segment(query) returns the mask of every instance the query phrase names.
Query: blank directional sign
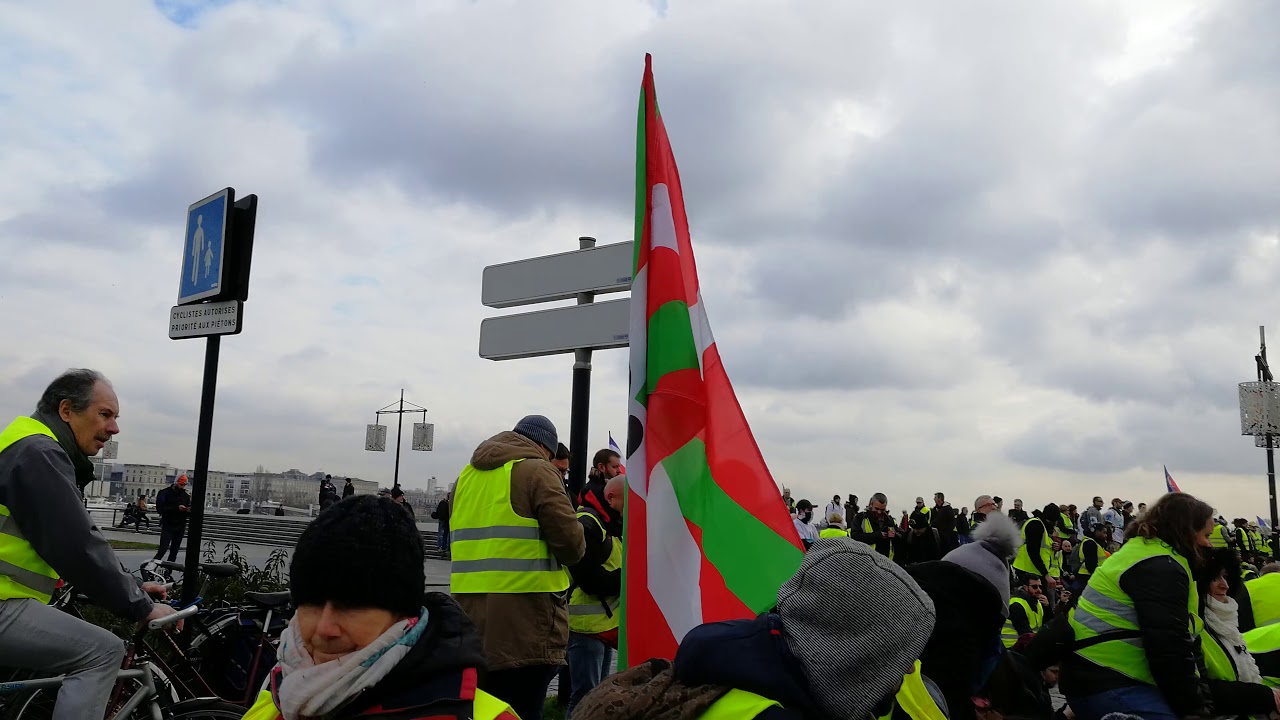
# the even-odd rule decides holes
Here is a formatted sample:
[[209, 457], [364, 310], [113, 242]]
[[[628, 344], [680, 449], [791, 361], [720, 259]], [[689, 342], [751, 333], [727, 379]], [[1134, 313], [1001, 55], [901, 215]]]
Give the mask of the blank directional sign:
[[108, 440], [104, 445], [102, 452], [102, 457], [104, 460], [117, 459], [118, 455], [118, 442], [113, 440]]
[[384, 452], [386, 448], [386, 444], [387, 426], [383, 426], [378, 423], [373, 425], [367, 425], [365, 447], [366, 451], [371, 451]]
[[434, 429], [434, 425], [431, 423], [413, 423], [413, 430], [412, 449], [416, 451], [433, 451]]
[[627, 291], [631, 287], [633, 260], [633, 242], [624, 242], [489, 266], [484, 269], [482, 279], [482, 303], [487, 307], [501, 308], [574, 298], [578, 293], [591, 292], [598, 294]]
[[603, 349], [628, 347], [630, 298], [580, 305], [485, 319], [481, 324], [479, 351], [481, 357], [493, 360], [506, 360], [572, 352], [577, 349]]

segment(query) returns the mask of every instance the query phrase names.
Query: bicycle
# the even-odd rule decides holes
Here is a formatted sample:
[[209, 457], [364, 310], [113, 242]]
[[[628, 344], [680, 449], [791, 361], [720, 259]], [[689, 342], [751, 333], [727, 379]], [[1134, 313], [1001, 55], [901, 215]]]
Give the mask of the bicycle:
[[[235, 720], [243, 717], [246, 708], [215, 698], [196, 698], [175, 702], [166, 696], [167, 680], [158, 672], [148, 656], [136, 653], [147, 630], [160, 630], [196, 615], [200, 607], [193, 605], [164, 618], [151, 621], [137, 630], [127, 652], [122, 668], [117, 675], [117, 682], [104, 714], [104, 720]], [[56, 697], [56, 690], [62, 686], [65, 676], [24, 679], [0, 683], [0, 709], [6, 720], [41, 720], [51, 714]], [[2, 703], [6, 696], [18, 696], [7, 704]]]

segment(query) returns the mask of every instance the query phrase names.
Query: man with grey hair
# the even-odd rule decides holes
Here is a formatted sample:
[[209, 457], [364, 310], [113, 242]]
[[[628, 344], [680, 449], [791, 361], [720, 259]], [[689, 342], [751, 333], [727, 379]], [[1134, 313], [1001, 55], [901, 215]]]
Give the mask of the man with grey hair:
[[170, 605], [154, 603], [147, 594], [164, 595], [162, 585], [137, 583], [124, 569], [82, 504], [82, 488], [94, 478], [90, 460], [118, 431], [119, 402], [110, 383], [96, 370], [68, 370], [48, 385], [32, 417], [17, 417], [0, 435], [0, 657], [9, 663], [18, 658], [22, 668], [65, 675], [56, 703], [53, 720], [74, 720], [102, 716], [125, 652], [123, 641], [112, 633], [47, 605], [61, 578], [114, 614], [132, 621], [154, 620], [176, 612]]
[[987, 515], [998, 512], [997, 506], [992, 496], [984, 494], [977, 497], [974, 502], [974, 511], [971, 516], [972, 522], [975, 526], [985, 520]]
[[892, 560], [896, 554], [897, 537], [893, 520], [887, 509], [887, 495], [877, 492], [871, 496], [866, 511], [851, 519], [849, 523], [849, 533], [852, 538], [870, 546], [882, 555]]

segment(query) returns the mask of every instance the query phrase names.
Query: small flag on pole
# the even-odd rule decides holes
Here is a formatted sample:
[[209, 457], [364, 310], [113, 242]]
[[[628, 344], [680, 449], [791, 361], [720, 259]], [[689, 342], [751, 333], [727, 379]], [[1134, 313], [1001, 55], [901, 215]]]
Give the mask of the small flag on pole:
[[1164, 470], [1167, 492], [1172, 493], [1181, 492], [1179, 487], [1171, 476], [1166, 466], [1165, 465]]
[[1263, 529], [1269, 529], [1269, 525], [1267, 521], [1260, 516], [1256, 516], [1259, 527]]
[[[611, 431], [609, 432], [608, 441], [609, 448], [615, 452], [621, 457], [625, 457], [620, 448], [612, 437]], [[620, 465], [620, 474], [626, 474], [625, 465]]]

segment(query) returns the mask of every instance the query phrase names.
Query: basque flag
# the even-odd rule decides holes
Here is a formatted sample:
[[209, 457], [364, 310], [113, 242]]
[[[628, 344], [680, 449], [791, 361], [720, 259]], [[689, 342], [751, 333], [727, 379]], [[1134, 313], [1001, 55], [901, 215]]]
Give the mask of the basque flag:
[[1166, 482], [1167, 492], [1173, 493], [1180, 492], [1180, 489], [1165, 466], [1164, 471]]

